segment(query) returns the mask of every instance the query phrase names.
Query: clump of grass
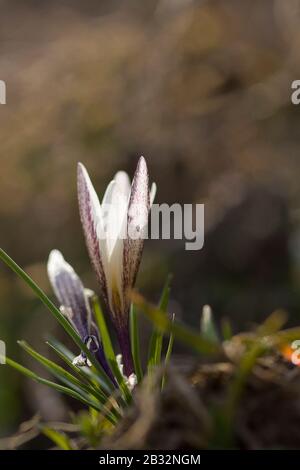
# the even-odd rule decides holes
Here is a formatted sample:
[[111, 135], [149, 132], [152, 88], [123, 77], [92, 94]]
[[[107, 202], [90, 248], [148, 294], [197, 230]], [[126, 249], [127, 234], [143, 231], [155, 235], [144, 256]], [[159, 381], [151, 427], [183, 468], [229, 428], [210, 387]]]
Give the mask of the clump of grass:
[[[77, 346], [86, 354], [92, 366], [79, 367], [73, 363], [75, 355], [62, 343], [52, 337], [46, 342], [64, 364], [54, 362], [36, 351], [25, 341], [20, 341], [19, 345], [48, 371], [54, 376], [54, 381], [43, 378], [10, 358], [6, 358], [7, 364], [26, 376], [80, 402], [85, 409], [73, 417], [73, 424], [54, 425], [50, 423], [38, 424], [39, 429], [60, 449], [97, 448], [103, 442], [112, 448], [150, 448], [174, 421], [178, 421], [177, 434], [173, 446], [181, 447], [187, 445], [196, 448], [229, 448], [243, 446], [247, 448], [255, 445], [257, 439], [244, 430], [241, 421], [248, 423], [249, 415], [241, 414], [241, 407], [245, 402], [259, 407], [266, 400], [265, 391], [269, 393], [272, 386], [277, 394], [285, 396], [282, 390], [292, 391], [287, 387], [287, 380], [291, 381], [290, 371], [295, 369], [291, 362], [283, 360], [280, 350], [286, 345], [300, 337], [300, 328], [281, 329], [287, 317], [281, 312], [276, 312], [254, 331], [232, 335], [229, 323], [218, 332], [211, 310], [205, 307], [200, 322], [200, 331], [194, 330], [182, 324], [168, 314], [168, 306], [170, 291], [170, 278], [166, 280], [159, 304], [155, 307], [135, 291], [131, 292], [130, 330], [131, 348], [137, 382], [136, 388], [130, 389], [120, 369], [118, 361], [98, 298], [94, 294], [91, 304], [100, 334], [106, 359], [113, 373], [115, 382], [107, 376], [89, 349], [69, 322], [40, 288], [1, 248], [0, 257], [16, 274], [22, 278], [59, 322]], [[182, 342], [198, 355], [199, 359], [190, 359], [191, 369], [187, 374], [169, 364], [174, 338]], [[138, 312], [142, 312], [153, 324], [146, 367], [142, 367], [138, 320]], [[297, 389], [300, 385], [300, 370], [296, 368]], [[169, 338], [166, 351], [163, 347], [163, 336]], [[253, 393], [253, 387], [258, 381], [262, 388]], [[163, 448], [168, 448], [171, 439], [166, 439]], [[144, 429], [137, 439], [136, 430]], [[266, 445], [267, 439], [262, 437], [262, 445]]]
[[[0, 257], [35, 293], [75, 343], [86, 355], [92, 366], [78, 367], [73, 363], [75, 356], [65, 345], [53, 338], [46, 340], [49, 346], [63, 362], [63, 366], [49, 359], [36, 351], [26, 341], [19, 341], [18, 345], [52, 374], [56, 381], [51, 381], [42, 377], [10, 358], [6, 357], [6, 363], [24, 375], [39, 383], [43, 384], [71, 397], [87, 407], [91, 422], [96, 420], [101, 428], [105, 429], [105, 433], [110, 432], [118, 423], [133, 400], [134, 391], [129, 388], [120, 369], [117, 356], [114, 349], [98, 297], [94, 294], [91, 304], [100, 334], [106, 359], [113, 373], [115, 381], [110, 379], [92, 353], [71, 324], [37, 284], [1, 248]], [[138, 385], [141, 382], [145, 373], [153, 374], [155, 368], [169, 361], [172, 349], [173, 335], [169, 335], [169, 343], [167, 351], [163, 355], [162, 346], [162, 340], [163, 334], [160, 328], [154, 326], [149, 349], [149, 355], [145, 370], [142, 369], [140, 348], [137, 306], [132, 304], [130, 318], [131, 346]], [[158, 308], [161, 313], [166, 314], [170, 290], [170, 280], [167, 279]], [[65, 438], [58, 439], [59, 431], [46, 427], [43, 432], [61, 448], [65, 448], [67, 444]]]

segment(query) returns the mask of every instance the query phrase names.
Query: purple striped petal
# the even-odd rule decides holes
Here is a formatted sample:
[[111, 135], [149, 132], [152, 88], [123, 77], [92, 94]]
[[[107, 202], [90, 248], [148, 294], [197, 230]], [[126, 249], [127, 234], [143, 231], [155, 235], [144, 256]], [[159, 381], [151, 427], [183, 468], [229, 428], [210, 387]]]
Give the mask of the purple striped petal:
[[126, 376], [129, 377], [134, 371], [131, 351], [129, 331], [129, 313], [130, 303], [128, 295], [128, 290], [134, 286], [139, 267], [141, 260], [144, 243], [144, 231], [147, 227], [150, 204], [149, 189], [149, 180], [147, 166], [144, 158], [142, 156], [139, 160], [132, 184], [128, 207], [127, 220], [127, 236], [124, 241], [123, 248], [123, 274], [122, 279], [123, 301], [123, 312], [115, 320], [118, 339], [123, 356], [124, 370]]
[[[126, 295], [126, 291], [134, 286], [141, 260], [144, 243], [145, 230], [147, 229], [149, 211], [150, 209], [149, 184], [149, 179], [147, 166], [144, 157], [140, 157], [132, 184], [131, 192], [129, 202], [127, 220], [127, 237], [124, 241], [123, 264], [124, 262], [123, 279], [123, 285], [124, 295]], [[127, 307], [129, 308], [129, 303]]]
[[107, 262], [106, 241], [103, 233], [102, 220], [102, 210], [98, 198], [85, 168], [81, 163], [79, 163], [77, 175], [78, 197], [80, 217], [84, 233], [86, 244], [92, 265], [96, 273], [100, 286], [102, 296], [107, 304], [108, 301], [107, 282], [104, 267]]
[[[100, 340], [97, 328], [95, 324], [92, 320], [92, 316], [87, 291], [84, 287], [79, 277], [71, 266], [64, 259], [62, 254], [57, 250], [52, 250], [50, 254], [47, 266], [49, 279], [55, 294], [60, 304], [62, 313], [67, 317], [77, 331], [82, 340], [96, 357], [104, 370], [111, 379], [114, 384], [116, 384], [114, 377], [109, 367], [105, 357], [102, 344]], [[83, 351], [79, 356], [74, 359], [74, 363], [78, 366], [88, 365], [89, 361]]]
[[62, 312], [66, 315], [80, 335], [83, 339], [90, 334], [91, 314], [86, 299], [84, 287], [80, 279], [73, 269], [64, 259], [61, 253], [57, 250], [52, 250], [49, 256], [48, 265], [48, 273], [49, 279], [55, 294], [62, 308]]

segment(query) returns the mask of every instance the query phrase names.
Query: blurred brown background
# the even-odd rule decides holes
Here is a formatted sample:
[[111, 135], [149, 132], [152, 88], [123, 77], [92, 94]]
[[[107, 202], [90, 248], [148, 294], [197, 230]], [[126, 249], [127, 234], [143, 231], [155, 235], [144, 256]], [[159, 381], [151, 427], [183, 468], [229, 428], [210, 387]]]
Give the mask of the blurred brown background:
[[[217, 318], [230, 317], [236, 331], [250, 327], [277, 308], [287, 309], [291, 323], [299, 323], [300, 315], [300, 164], [300, 108], [291, 104], [291, 82], [300, 78], [300, 0], [161, 0], [145, 2], [138, 0], [67, 1], [1, 0], [0, 5], [0, 78], [7, 83], [7, 104], [0, 107], [0, 139], [1, 145], [0, 202], [1, 245], [50, 294], [45, 264], [51, 248], [60, 249], [90, 287], [97, 288], [87, 257], [78, 216], [76, 192], [76, 162], [85, 163], [100, 196], [116, 170], [125, 169], [132, 175], [139, 156], [143, 154], [147, 159], [151, 177], [158, 185], [157, 202], [206, 203], [206, 236], [204, 249], [198, 252], [185, 252], [183, 242], [147, 241], [138, 283], [139, 289], [156, 302], [167, 271], [174, 273], [172, 309], [185, 321], [198, 326], [202, 304], [210, 303]], [[63, 336], [48, 313], [18, 278], [0, 265], [0, 339], [6, 340], [8, 355], [34, 367], [16, 346], [16, 339], [25, 338], [46, 353], [43, 341], [49, 333]], [[39, 409], [44, 419], [63, 419], [67, 413], [64, 402], [55, 394], [26, 380], [0, 365], [0, 435], [6, 435], [16, 429], [17, 424]]]

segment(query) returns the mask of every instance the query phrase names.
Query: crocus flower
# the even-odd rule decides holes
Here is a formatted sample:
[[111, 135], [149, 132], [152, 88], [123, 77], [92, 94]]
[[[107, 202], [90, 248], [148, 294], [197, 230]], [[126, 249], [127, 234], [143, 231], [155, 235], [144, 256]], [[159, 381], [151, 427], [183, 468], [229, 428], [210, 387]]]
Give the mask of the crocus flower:
[[118, 172], [108, 186], [101, 204], [93, 187], [86, 169], [80, 162], [78, 166], [78, 195], [80, 215], [87, 247], [91, 261], [98, 279], [102, 296], [111, 314], [116, 330], [123, 358], [124, 372], [128, 378], [133, 372], [133, 366], [130, 343], [129, 330], [129, 315], [130, 303], [127, 292], [134, 286], [140, 264], [148, 220], [149, 211], [156, 192], [156, 187], [153, 183], [150, 193], [148, 171], [145, 159], [141, 157], [138, 163], [132, 185], [126, 172]]
[[[115, 384], [115, 380], [107, 363], [95, 323], [93, 321], [89, 300], [89, 295], [91, 295], [91, 291], [85, 289], [79, 277], [74, 270], [71, 265], [66, 262], [62, 254], [57, 250], [52, 250], [50, 253], [47, 266], [49, 279], [55, 294], [60, 304], [60, 309], [72, 325], [88, 348], [96, 357], [104, 370]], [[90, 365], [85, 353], [81, 351], [81, 354], [73, 360], [73, 364], [79, 366]]]

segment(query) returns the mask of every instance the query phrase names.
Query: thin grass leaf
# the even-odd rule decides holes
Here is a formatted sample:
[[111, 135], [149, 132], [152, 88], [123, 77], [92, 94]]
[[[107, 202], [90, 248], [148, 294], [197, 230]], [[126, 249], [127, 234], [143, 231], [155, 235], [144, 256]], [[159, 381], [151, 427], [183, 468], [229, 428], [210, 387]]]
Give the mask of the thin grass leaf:
[[67, 371], [57, 364], [42, 355], [34, 350], [26, 341], [22, 340], [23, 341], [17, 341], [18, 345], [42, 365], [57, 378], [63, 382], [71, 388], [74, 386], [78, 389], [84, 394], [88, 391], [83, 384], [75, 377]]
[[233, 428], [234, 418], [238, 403], [241, 398], [243, 392], [248, 378], [258, 358], [264, 354], [267, 348], [266, 344], [263, 340], [259, 339], [252, 344], [252, 345], [249, 349], [242, 357], [239, 364], [232, 382], [231, 383], [228, 388], [228, 393], [225, 405], [223, 405], [218, 417], [221, 419], [223, 445], [231, 446], [233, 441]]
[[230, 322], [228, 319], [224, 319], [221, 321], [221, 325], [222, 335], [224, 341], [228, 341], [232, 338], [233, 334], [232, 327]]
[[74, 354], [63, 344], [57, 340], [52, 338], [47, 341], [47, 343], [74, 371], [74, 367], [77, 372], [81, 377], [86, 379], [97, 390], [99, 390], [99, 385], [109, 404], [110, 407], [113, 402], [113, 407], [115, 407], [117, 415], [120, 415], [121, 410], [118, 403], [119, 395], [119, 389], [115, 389], [113, 395], [109, 390], [106, 385], [93, 367], [86, 367], [88, 366], [78, 367], [73, 365]]
[[48, 427], [43, 426], [45, 427], [41, 427], [41, 432], [47, 437], [58, 447], [62, 450], [75, 450], [71, 443], [70, 439], [68, 437], [65, 433], [59, 432], [58, 431]]
[[107, 384], [111, 390], [115, 389], [113, 385], [94, 356], [83, 342], [75, 330], [66, 318], [62, 315], [60, 311], [52, 302], [44, 292], [30, 277], [4, 250], [0, 248], [0, 259], [22, 279], [27, 283], [27, 284], [35, 293], [57, 320], [77, 345], [80, 349], [84, 351], [90, 361], [97, 370]]
[[[99, 387], [95, 384], [95, 380], [93, 380], [91, 376], [85, 372], [83, 367], [79, 367], [73, 364], [72, 360], [63, 353], [57, 347], [50, 339], [46, 343], [72, 370], [76, 375], [88, 385], [90, 386], [102, 395], [103, 399], [108, 398], [108, 397], [103, 390], [99, 389]], [[99, 382], [96, 383], [99, 384]]]
[[94, 395], [107, 409], [111, 409], [117, 419], [121, 418], [120, 409], [116, 399], [111, 396], [106, 395], [103, 390], [99, 389], [99, 377], [95, 374], [93, 374], [89, 368], [85, 367], [80, 368], [74, 365], [72, 362], [73, 357], [71, 353], [67, 354], [62, 351], [64, 350], [60, 348], [59, 343], [52, 340], [48, 340], [47, 343], [56, 353], [89, 387], [90, 393]]
[[190, 328], [181, 324], [175, 320], [173, 321], [163, 312], [158, 308], [148, 303], [141, 295], [136, 292], [131, 292], [131, 298], [133, 302], [139, 309], [145, 313], [145, 314], [164, 334], [169, 333], [173, 333], [175, 338], [177, 338], [192, 348], [198, 353], [208, 355], [215, 355], [222, 352], [221, 346], [204, 338], [200, 335], [196, 333]]
[[281, 346], [294, 341], [295, 340], [299, 340], [300, 336], [300, 328], [298, 327], [293, 327], [295, 328], [291, 328], [277, 332], [277, 333], [270, 336], [270, 343], [271, 343], [275, 346]]
[[137, 378], [138, 383], [140, 383], [143, 377], [142, 366], [141, 368], [140, 351], [139, 336], [138, 331], [137, 312], [134, 306], [135, 305], [131, 305], [130, 314], [130, 330], [131, 346], [134, 365], [135, 371]]
[[[279, 349], [282, 347], [292, 343], [294, 340], [299, 340], [300, 336], [300, 327], [292, 327], [294, 328], [289, 328], [269, 335], [265, 335], [263, 339], [265, 343], [269, 349], [275, 347]], [[244, 333], [235, 336], [248, 346], [253, 344], [258, 338], [253, 334], [249, 334]]]
[[272, 313], [266, 319], [262, 324], [257, 327], [256, 333], [258, 336], [262, 336], [271, 335], [279, 331], [287, 321], [287, 314], [285, 311], [281, 310], [277, 310]]
[[116, 379], [123, 394], [124, 399], [128, 404], [131, 402], [132, 398], [131, 394], [125, 382], [117, 363], [116, 357], [113, 348], [108, 330], [102, 310], [97, 296], [94, 296], [91, 300], [92, 305], [95, 316], [96, 322], [99, 329], [105, 355], [107, 360]]
[[233, 410], [235, 406], [241, 395], [247, 378], [251, 372], [257, 360], [266, 350], [266, 345], [263, 341], [257, 340], [251, 347], [242, 357], [239, 365], [237, 369], [236, 375], [231, 387], [229, 387], [229, 408]]
[[286, 322], [287, 318], [287, 313], [281, 310], [279, 310], [272, 313], [262, 324], [258, 326], [255, 332], [246, 332], [237, 334], [236, 337], [246, 345], [249, 347], [259, 339], [263, 340], [265, 345], [270, 348], [275, 347], [280, 347], [286, 344], [295, 340], [299, 339], [300, 335], [300, 327], [290, 328], [285, 330], [281, 330], [282, 326]]
[[89, 395], [93, 395], [98, 401], [104, 405], [107, 400], [104, 394], [87, 385], [83, 382], [79, 380], [73, 375], [60, 366], [54, 362], [43, 356], [32, 348], [24, 341], [18, 341], [18, 344], [30, 355], [41, 364], [58, 379], [63, 383], [76, 391], [86, 398], [89, 398]]
[[247, 350], [243, 355], [237, 368], [233, 380], [228, 388], [228, 394], [225, 407], [219, 412], [218, 417], [221, 423], [222, 431], [222, 445], [230, 446], [233, 441], [233, 429], [234, 417], [239, 400], [240, 400], [249, 376], [258, 358], [267, 352], [274, 344], [274, 339], [280, 337], [282, 332], [278, 332], [282, 326], [286, 321], [286, 314], [282, 311], [275, 311], [257, 328], [255, 333], [250, 335], [236, 335], [244, 340], [244, 344], [247, 345]]
[[[166, 369], [170, 361], [171, 356], [173, 348], [174, 338], [174, 334], [171, 332], [169, 339], [167, 350], [164, 362], [164, 368]], [[165, 374], [164, 372], [162, 379], [162, 389], [164, 388], [165, 384]], [[172, 321], [173, 323], [175, 319], [175, 314], [173, 314]]]
[[[6, 364], [10, 366], [19, 372], [37, 382], [47, 386], [54, 389], [59, 392], [67, 395], [81, 402], [87, 406], [95, 409], [100, 412], [103, 412], [103, 407], [99, 405], [99, 403], [92, 400], [88, 400], [78, 393], [68, 387], [64, 386], [43, 378], [39, 376], [30, 370], [19, 364], [9, 358], [6, 358]], [[115, 420], [113, 419], [111, 424], [115, 424]], [[107, 419], [110, 420], [110, 416], [107, 416]]]
[[[154, 327], [154, 329], [150, 339], [150, 342], [148, 358], [148, 370], [150, 370], [154, 367], [159, 365], [161, 361], [161, 357], [163, 340], [163, 332], [158, 327]], [[162, 312], [166, 313], [168, 306], [170, 294], [170, 285], [172, 277], [169, 275], [165, 283], [161, 296], [158, 307]]]
[[49, 338], [46, 344], [48, 344], [73, 370], [77, 372], [77, 374], [89, 381], [90, 384], [96, 387], [98, 384], [101, 388], [101, 391], [107, 396], [109, 396], [111, 392], [107, 385], [97, 373], [93, 371], [93, 367], [84, 366], [82, 367], [78, 367], [73, 364], [73, 360], [75, 356], [66, 346], [57, 340], [53, 338]]

